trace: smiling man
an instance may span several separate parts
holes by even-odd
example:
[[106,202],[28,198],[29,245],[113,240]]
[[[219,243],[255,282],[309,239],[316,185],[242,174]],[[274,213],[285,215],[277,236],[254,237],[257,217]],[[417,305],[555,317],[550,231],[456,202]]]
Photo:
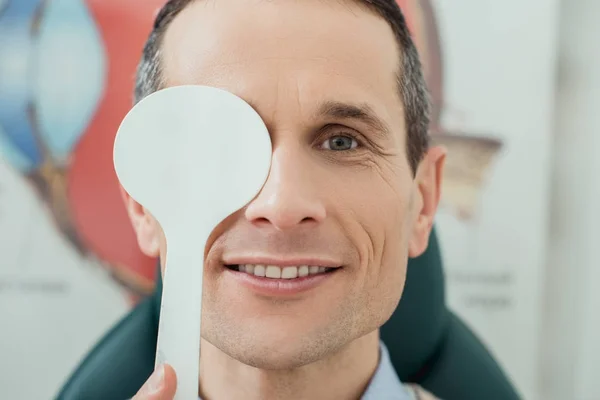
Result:
[[[402,294],[408,258],[419,256],[426,248],[438,202],[445,151],[428,145],[428,100],[420,63],[400,10],[393,0],[283,0],[261,1],[237,0],[175,0],[168,2],[158,16],[138,70],[136,101],[159,89],[178,85],[199,84],[226,89],[250,103],[266,122],[273,145],[271,172],[261,192],[249,205],[224,221],[208,240],[205,270],[199,395],[204,400],[257,399],[410,399],[413,393],[398,381],[378,332],[396,308]],[[164,235],[155,220],[142,207],[126,195],[127,206],[142,250],[149,256],[160,256],[163,264],[167,250]],[[140,399],[171,399],[175,384],[172,368],[160,367],[136,397]]]

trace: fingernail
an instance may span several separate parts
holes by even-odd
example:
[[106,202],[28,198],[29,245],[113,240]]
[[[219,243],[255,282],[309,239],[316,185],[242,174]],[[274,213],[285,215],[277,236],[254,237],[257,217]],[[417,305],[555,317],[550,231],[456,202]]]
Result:
[[159,365],[150,378],[147,383],[147,393],[152,394],[157,393],[163,389],[164,385],[164,365]]

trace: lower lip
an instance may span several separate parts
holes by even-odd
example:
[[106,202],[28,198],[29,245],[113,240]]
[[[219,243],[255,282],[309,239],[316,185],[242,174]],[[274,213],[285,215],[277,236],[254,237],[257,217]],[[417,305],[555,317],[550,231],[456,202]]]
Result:
[[327,280],[332,278],[337,273],[337,269],[331,272],[299,278],[289,279],[276,279],[256,276],[241,272],[235,271],[225,268],[225,273],[247,288],[259,294],[267,296],[291,296],[305,292],[315,288]]

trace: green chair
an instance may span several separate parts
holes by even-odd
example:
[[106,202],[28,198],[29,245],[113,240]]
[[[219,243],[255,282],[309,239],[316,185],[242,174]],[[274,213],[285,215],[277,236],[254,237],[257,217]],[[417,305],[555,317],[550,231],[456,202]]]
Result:
[[[420,257],[409,261],[406,286],[400,304],[391,318],[382,328],[381,337],[389,350],[394,367],[402,381],[417,383],[444,400],[518,400],[519,396],[503,372],[487,350],[468,328],[445,305],[445,286],[440,249],[434,232],[431,238],[428,250]],[[62,389],[57,400],[119,400],[131,398],[142,385],[153,370],[162,284],[159,279],[155,293],[140,304],[110,331],[84,359]]]

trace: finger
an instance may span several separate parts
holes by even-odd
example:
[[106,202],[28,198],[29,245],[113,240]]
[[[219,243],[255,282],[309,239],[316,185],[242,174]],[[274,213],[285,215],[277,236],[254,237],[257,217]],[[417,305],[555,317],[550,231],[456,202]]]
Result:
[[132,400],[173,400],[176,390],[176,374],[172,367],[168,365],[162,365],[157,368],[138,392],[133,398]]
[[409,387],[413,394],[412,398],[416,400],[439,400],[435,396],[425,390],[418,385],[414,384],[408,384],[408,389]]

